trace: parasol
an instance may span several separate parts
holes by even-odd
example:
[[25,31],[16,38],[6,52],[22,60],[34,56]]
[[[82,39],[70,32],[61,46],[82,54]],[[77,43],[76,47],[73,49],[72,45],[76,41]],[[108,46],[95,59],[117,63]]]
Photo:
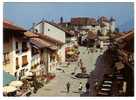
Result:
[[23,82],[21,81],[12,81],[10,84],[10,86],[21,87],[23,84]]
[[13,86],[4,86],[3,88],[3,92],[4,92],[8,93],[13,92],[17,90],[17,88]]
[[33,76],[33,73],[31,72],[26,72],[25,76]]

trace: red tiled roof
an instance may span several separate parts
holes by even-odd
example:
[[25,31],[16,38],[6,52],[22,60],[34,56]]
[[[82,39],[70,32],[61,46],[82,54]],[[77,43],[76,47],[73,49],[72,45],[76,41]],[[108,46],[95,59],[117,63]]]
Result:
[[133,37],[134,36],[134,32],[132,31],[133,32],[129,32],[120,37],[115,39],[116,41],[120,41],[122,39],[128,40],[128,39]]
[[51,45],[49,43],[39,38],[30,38],[30,42],[35,45],[39,47],[40,48],[49,47]]
[[6,29],[17,31],[20,31],[25,32],[27,30],[23,29],[25,28],[19,27],[8,21],[4,21],[3,24],[3,28]]
[[57,50],[57,48],[58,50],[57,45],[51,43],[51,42],[43,40],[44,39],[36,38],[30,38],[30,42],[40,48],[48,48],[52,50]]
[[24,35],[26,35],[28,37],[37,37],[50,42],[54,44],[58,44],[62,45],[64,43],[60,41],[52,38],[46,35],[44,35],[41,33],[37,33],[29,32],[25,32]]

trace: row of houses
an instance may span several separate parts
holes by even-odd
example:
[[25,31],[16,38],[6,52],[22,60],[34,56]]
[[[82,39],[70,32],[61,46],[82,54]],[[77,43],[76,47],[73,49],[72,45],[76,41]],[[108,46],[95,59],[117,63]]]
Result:
[[116,21],[112,16],[109,20],[107,17],[103,16],[99,18],[98,19],[86,17],[79,17],[71,18],[71,21],[69,22],[63,22],[63,18],[60,19],[60,21],[59,25],[64,27],[69,30],[71,29],[76,31],[80,31],[80,34],[87,34],[88,31],[91,31],[95,33],[101,33],[101,35],[105,35],[104,36],[108,34],[110,32],[115,32],[117,28]]
[[[71,18],[71,21],[67,22],[63,22],[63,18],[61,16],[60,21],[60,22],[61,23],[57,24],[69,31],[73,31],[73,33],[79,33],[74,35],[78,37],[78,40],[85,41],[85,45],[87,40],[92,46],[95,44],[101,45],[101,47],[106,46],[108,46],[109,45],[110,35],[116,33],[118,33],[116,22],[116,21],[113,17],[109,18],[105,17],[106,16],[101,16],[101,17],[97,19],[93,18],[85,17],[79,17]],[[80,41],[79,42],[80,44]]]
[[42,21],[37,24],[34,24],[30,30],[26,30],[26,29],[19,27],[13,23],[9,21],[4,21],[3,24],[3,69],[4,71],[9,73],[16,77],[18,79],[20,79],[25,75],[30,72],[36,72],[36,74],[42,74],[55,73],[56,67],[57,67],[59,63],[61,63],[65,62],[65,49],[66,45],[65,44],[66,32],[62,29],[58,27],[54,24],[50,22],[42,20]]

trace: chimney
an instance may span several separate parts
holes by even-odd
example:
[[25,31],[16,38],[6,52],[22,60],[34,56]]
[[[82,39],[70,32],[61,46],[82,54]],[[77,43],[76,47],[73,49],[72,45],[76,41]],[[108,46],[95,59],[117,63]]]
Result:
[[35,25],[37,24],[33,23],[32,26],[32,32],[36,31],[35,30]]

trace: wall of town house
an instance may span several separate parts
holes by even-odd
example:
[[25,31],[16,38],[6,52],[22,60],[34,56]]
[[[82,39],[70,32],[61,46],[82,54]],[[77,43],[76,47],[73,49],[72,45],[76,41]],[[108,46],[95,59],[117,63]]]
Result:
[[47,23],[44,23],[44,34],[49,36],[64,43],[65,43],[65,32],[55,27],[54,26]]
[[[13,61],[12,57],[13,59],[13,55],[12,42],[12,38],[10,39],[8,40],[10,41],[4,42],[3,49],[3,54],[6,53],[10,53],[8,54],[9,62],[10,63],[6,63],[4,64],[3,62],[3,70],[10,73],[10,74],[14,75],[13,66]],[[3,58],[4,58],[4,57],[3,56]],[[3,61],[4,61],[4,60],[3,59]]]
[[[22,44],[23,40],[19,39],[19,40],[16,38],[14,38],[12,42],[13,50],[13,59],[12,57],[13,61],[13,71],[14,73],[17,72],[17,76],[19,76],[20,71],[24,69],[26,70],[24,71],[30,71],[31,67],[31,51],[30,44],[28,41],[27,44],[28,49],[29,47],[28,51],[24,52],[22,52]],[[28,63],[26,66],[22,67],[22,57],[24,56],[27,55],[27,59]],[[16,59],[18,56],[19,69],[16,70]],[[19,53],[16,53],[16,40],[18,43],[18,47],[20,51]]]

